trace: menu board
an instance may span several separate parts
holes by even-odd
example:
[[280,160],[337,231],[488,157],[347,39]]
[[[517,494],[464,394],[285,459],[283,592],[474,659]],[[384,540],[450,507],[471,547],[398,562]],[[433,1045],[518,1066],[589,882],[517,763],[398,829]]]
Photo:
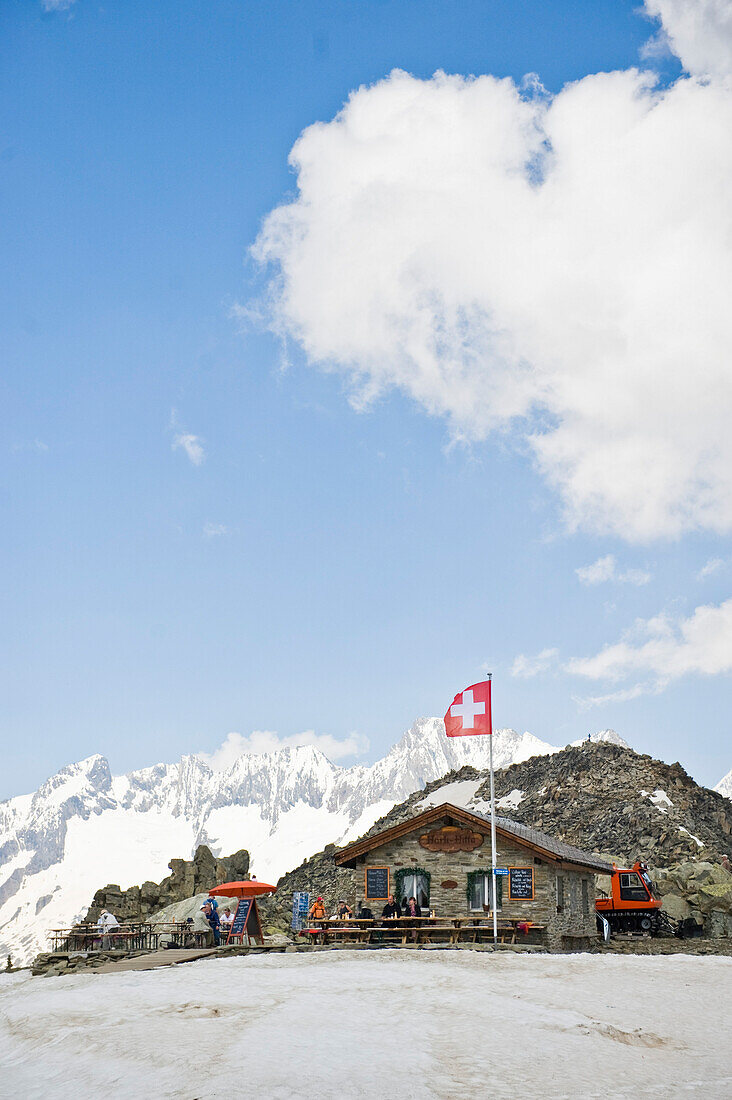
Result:
[[237,908],[228,938],[227,943],[237,940],[244,942],[245,935],[248,941],[255,940],[263,945],[263,936],[256,899],[247,899],[241,898],[238,903]]
[[509,900],[533,900],[534,894],[534,871],[532,867],[509,867]]
[[389,867],[367,867],[365,870],[365,898],[371,900],[387,900],[390,891],[389,886]]
[[230,933],[230,937],[238,936],[242,936],[245,930],[252,902],[251,899],[240,899],[237,908],[231,928]]

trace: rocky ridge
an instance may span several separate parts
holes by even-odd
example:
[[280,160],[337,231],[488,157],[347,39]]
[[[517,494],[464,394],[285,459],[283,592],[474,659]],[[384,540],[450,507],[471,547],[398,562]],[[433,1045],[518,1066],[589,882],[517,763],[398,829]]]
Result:
[[[732,876],[720,865],[732,848],[732,805],[720,794],[696,784],[679,763],[667,764],[608,741],[597,743],[584,742],[549,756],[535,757],[495,772],[497,812],[581,848],[628,865],[638,858],[648,862],[658,880],[661,893],[680,898],[679,916],[694,916],[707,927],[714,925],[711,913],[732,914]],[[447,801],[485,814],[489,813],[489,773],[469,766],[443,776],[389,811],[363,835],[371,835],[418,813],[427,806]],[[321,893],[329,905],[339,898],[347,877],[333,862],[334,844],[280,879],[277,895],[270,904],[270,919],[283,927],[288,923],[292,890]],[[720,922],[732,932],[732,918]]]

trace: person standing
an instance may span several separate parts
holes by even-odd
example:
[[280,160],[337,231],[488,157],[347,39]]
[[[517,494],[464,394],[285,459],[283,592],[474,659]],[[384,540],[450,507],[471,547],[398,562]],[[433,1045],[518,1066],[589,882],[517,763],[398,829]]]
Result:
[[326,910],[324,905],[322,896],[318,896],[315,902],[313,902],[308,913],[308,919],[322,920],[326,919]]
[[97,928],[102,937],[102,949],[106,950],[110,949],[112,943],[111,932],[120,927],[119,923],[114,915],[105,908],[101,912],[97,922]]
[[213,934],[214,947],[220,946],[220,920],[217,907],[211,904],[212,899],[208,899],[202,908],[205,917],[210,927]]

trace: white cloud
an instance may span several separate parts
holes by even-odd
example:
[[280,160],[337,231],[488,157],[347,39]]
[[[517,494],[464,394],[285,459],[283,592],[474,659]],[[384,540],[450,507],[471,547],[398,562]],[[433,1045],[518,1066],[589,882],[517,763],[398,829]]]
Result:
[[712,575],[725,565],[725,563],[723,559],[717,557],[709,559],[696,575],[696,580],[703,580]]
[[679,57],[686,71],[698,76],[724,77],[732,71],[732,3],[728,0],[645,0],[645,8],[648,14],[662,21],[661,39],[665,38],[671,51]]
[[228,534],[228,527],[223,524],[217,523],[205,522],[203,529],[203,536],[208,539],[222,536]]
[[75,0],[42,0],[42,6],[45,11],[61,11],[68,10],[75,2]]
[[175,435],[172,445],[172,450],[183,449],[192,464],[199,467],[203,462],[205,458],[205,454],[202,439],[194,434],[186,432],[182,432]]
[[276,731],[257,730],[246,736],[231,731],[222,744],[212,754],[200,753],[200,757],[215,770],[224,770],[230,767],[243,755],[269,753],[288,747],[313,746],[334,762],[347,757],[358,756],[368,751],[369,745],[368,739],[356,733],[340,739],[327,734],[317,734],[311,729],[298,734],[282,737]]
[[605,647],[593,657],[572,659],[566,666],[567,672],[593,680],[626,685],[611,693],[584,700],[591,705],[614,700],[619,701],[664,690],[669,684],[685,675],[717,675],[732,672],[732,598],[720,604],[699,606],[687,619],[674,619],[665,613],[648,620],[639,619],[619,642]]
[[619,572],[617,566],[617,560],[614,555],[609,554],[586,566],[577,568],[575,571],[581,583],[588,586],[595,585],[612,580],[621,583],[628,583],[637,586],[645,585],[652,579],[652,575],[646,570],[632,568]]
[[587,585],[595,585],[613,579],[616,573],[616,558],[611,554],[600,558],[597,561],[590,565],[578,568],[575,571],[581,583]]
[[511,676],[522,678],[530,678],[547,670],[558,661],[559,651],[555,648],[546,648],[534,657],[530,657],[520,653],[514,660],[511,670]]
[[[371,87],[355,90],[336,119],[307,128],[290,153],[300,189],[296,199],[269,214],[253,251],[258,260],[274,265],[269,294],[271,325],[281,336],[297,339],[312,364],[346,375],[359,408],[396,387],[448,422],[454,439],[483,439],[493,430],[510,430],[530,441],[538,468],[562,498],[567,524],[641,541],[699,528],[732,530],[732,433],[727,429],[732,386],[728,349],[732,341],[732,278],[728,242],[732,233],[732,95],[728,83],[685,78],[660,90],[653,75],[632,70],[586,76],[552,98],[486,75],[476,79],[440,74],[423,81],[398,71]],[[678,48],[693,52],[677,25],[675,5],[657,0]],[[685,0],[685,5],[708,15],[711,5]]]

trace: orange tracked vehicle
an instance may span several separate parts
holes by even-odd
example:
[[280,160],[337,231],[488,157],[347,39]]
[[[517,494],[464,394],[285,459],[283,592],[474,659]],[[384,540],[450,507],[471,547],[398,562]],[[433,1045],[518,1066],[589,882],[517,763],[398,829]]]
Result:
[[662,913],[662,901],[656,896],[646,863],[636,861],[631,869],[619,868],[614,864],[610,880],[610,892],[599,889],[596,901],[596,914],[607,921],[612,933],[646,932],[653,936],[671,930],[666,915]]

